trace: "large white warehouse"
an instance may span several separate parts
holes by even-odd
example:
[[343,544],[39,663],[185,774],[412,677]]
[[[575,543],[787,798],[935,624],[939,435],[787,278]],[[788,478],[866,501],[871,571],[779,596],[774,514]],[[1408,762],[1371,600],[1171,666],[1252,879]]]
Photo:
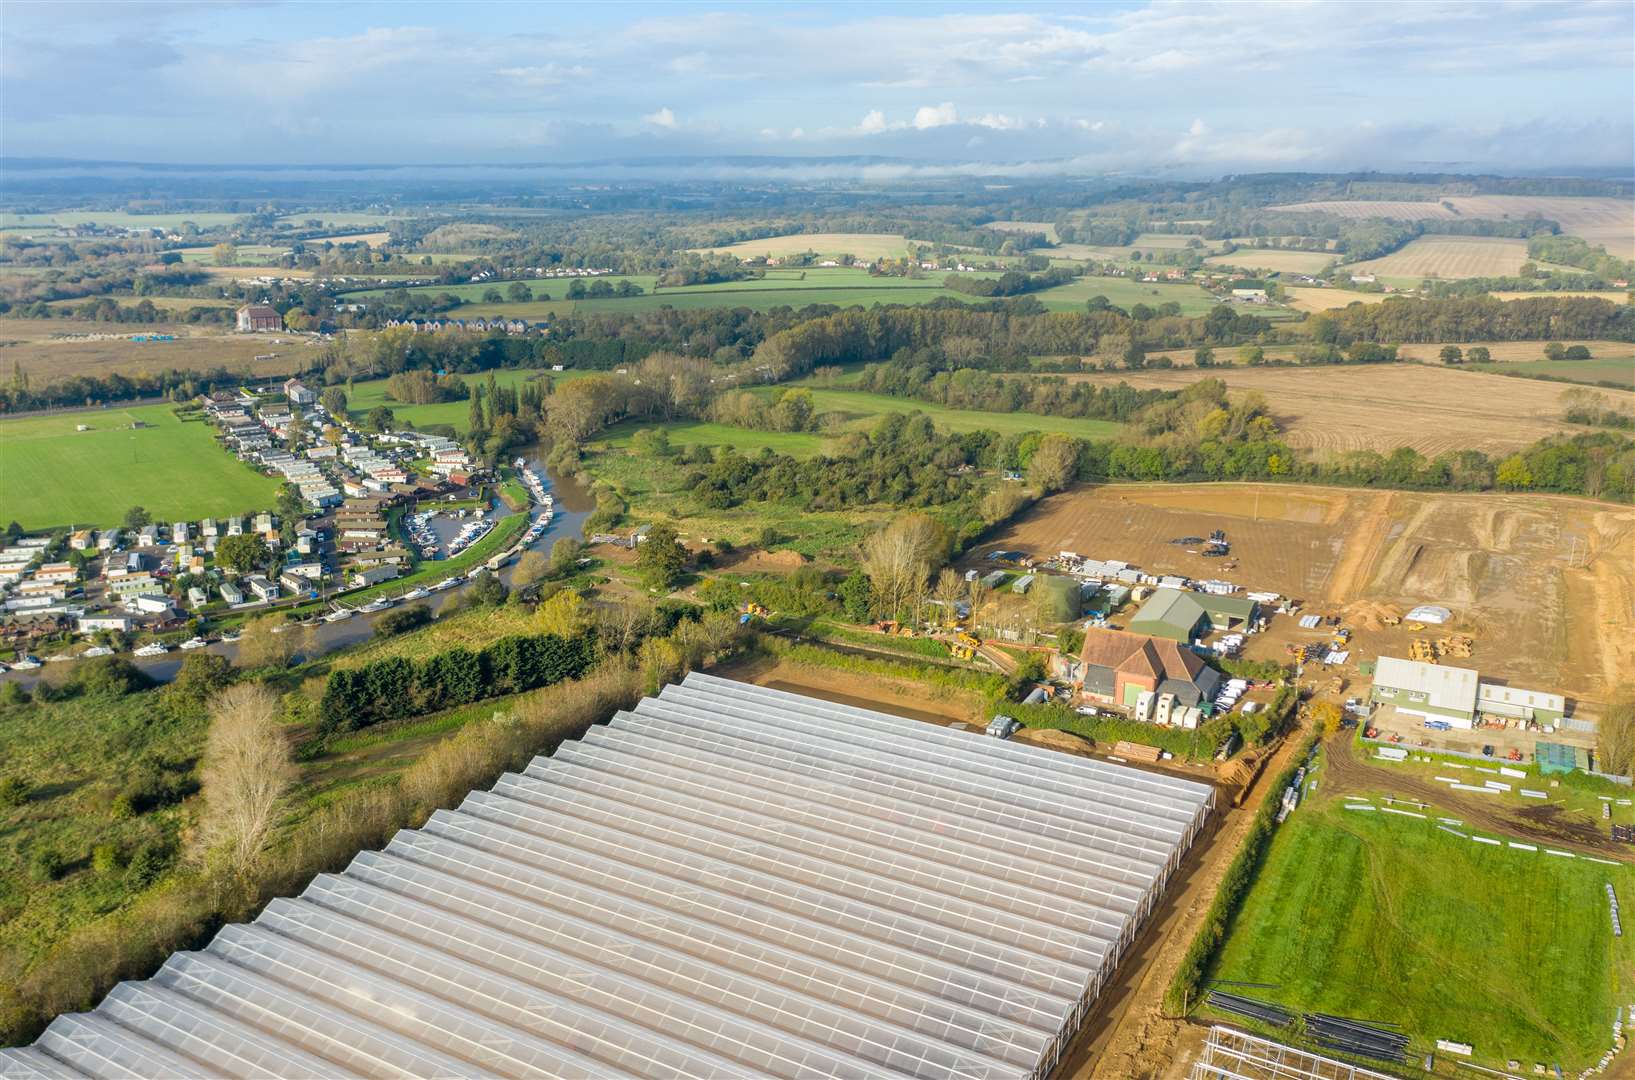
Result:
[[697,674],[446,812],[269,908],[252,924],[226,926],[204,951],[175,954],[151,980],[121,984],[91,1013],[60,1016],[32,1047],[0,1051],[0,1074],[8,1076],[513,1076],[1042,1077],[1053,1065],[1204,822],[1213,802],[1209,786]]

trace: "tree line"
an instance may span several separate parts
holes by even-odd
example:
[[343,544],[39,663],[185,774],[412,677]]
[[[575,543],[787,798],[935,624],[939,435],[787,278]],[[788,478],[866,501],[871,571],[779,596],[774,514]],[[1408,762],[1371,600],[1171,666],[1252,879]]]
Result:
[[323,738],[385,722],[502,695],[523,692],[581,676],[596,658],[596,634],[589,629],[567,637],[552,633],[501,637],[477,651],[456,646],[417,662],[406,656],[390,656],[353,668],[340,668],[330,671],[319,706],[318,735]]

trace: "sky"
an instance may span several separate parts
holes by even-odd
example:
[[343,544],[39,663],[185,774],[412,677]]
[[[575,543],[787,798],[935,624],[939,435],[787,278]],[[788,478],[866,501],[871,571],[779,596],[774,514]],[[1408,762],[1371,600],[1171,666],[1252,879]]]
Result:
[[[1363,168],[1522,171],[1630,165],[1635,153],[1635,3],[1440,2],[1003,4],[897,3],[306,3],[0,2],[0,153],[9,156],[180,163],[372,163],[508,164],[683,158],[809,159],[842,156],[887,159],[899,174],[965,172],[1016,176],[1171,170],[1187,173]],[[733,166],[776,172],[777,160]]]

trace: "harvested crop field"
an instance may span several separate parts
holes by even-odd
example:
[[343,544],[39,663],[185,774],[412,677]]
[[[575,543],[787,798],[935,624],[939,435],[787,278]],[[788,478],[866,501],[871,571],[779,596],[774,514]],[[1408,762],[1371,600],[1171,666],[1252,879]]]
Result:
[[1386,294],[1343,289],[1318,287],[1302,288],[1286,288],[1289,299],[1289,306],[1298,311],[1311,313],[1343,308],[1355,302],[1378,303],[1388,298]]
[[[1513,450],[1563,430],[1560,386],[1418,364],[1211,369],[1207,377],[1222,378],[1230,391],[1263,393],[1290,446],[1321,453],[1363,450],[1387,451],[1408,445],[1427,456],[1470,448],[1494,454]],[[1199,380],[1201,373],[1194,369],[1083,374],[1071,378],[1108,383],[1126,382],[1138,388],[1180,389]],[[1606,392],[1620,399],[1626,396],[1610,390]]]
[[1419,279],[1432,276],[1444,279],[1515,276],[1527,260],[1527,244],[1524,240],[1488,237],[1422,236],[1386,256],[1354,264],[1349,268],[1355,272],[1371,273],[1386,277]]
[[[299,372],[309,363],[313,340],[289,335],[236,335],[196,326],[164,324],[117,324],[65,319],[0,319],[0,366],[9,374],[18,363],[36,388],[74,376],[98,377],[116,373],[127,375],[161,372],[170,369],[203,371],[221,367],[258,377]],[[176,341],[134,341],[132,337],[177,334]]]
[[1279,273],[1313,274],[1322,270],[1335,260],[1336,256],[1332,253],[1269,249],[1243,248],[1231,253],[1211,256],[1203,261],[1210,266],[1230,266]]
[[[1349,218],[1389,217],[1400,220],[1453,219],[1521,219],[1533,214],[1557,221],[1566,233],[1606,247],[1609,252],[1622,258],[1635,258],[1635,201],[1606,197],[1522,196],[1485,195],[1481,196],[1447,196],[1437,201],[1333,201],[1290,204],[1268,209],[1292,212],[1321,212]],[[1453,211],[1442,203],[1452,204]]]
[[[1422,603],[1442,603],[1454,612],[1454,628],[1476,638],[1471,664],[1487,675],[1582,700],[1590,714],[1624,672],[1635,669],[1635,563],[1628,556],[1635,539],[1635,508],[1555,496],[1384,492],[1300,485],[1197,484],[1088,486],[1048,498],[993,538],[994,545],[1044,556],[1068,549],[1093,558],[1123,560],[1149,573],[1224,578],[1246,589],[1271,591],[1304,600],[1307,611],[1339,615],[1354,631],[1354,657],[1406,656],[1414,633],[1381,620]],[[1232,543],[1232,559],[1204,559],[1170,540],[1223,529]],[[1282,636],[1286,620],[1278,620],[1270,637]]]
[[873,259],[883,257],[899,257],[905,253],[907,242],[901,234],[825,233],[801,233],[756,239],[720,247],[695,249],[701,251],[730,254],[743,258],[765,256],[770,258],[809,251],[826,255],[850,254],[860,259]]

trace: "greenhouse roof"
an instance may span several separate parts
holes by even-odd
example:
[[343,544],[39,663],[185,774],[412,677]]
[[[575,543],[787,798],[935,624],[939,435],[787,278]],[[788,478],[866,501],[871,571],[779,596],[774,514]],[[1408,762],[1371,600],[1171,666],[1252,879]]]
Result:
[[464,802],[312,884],[297,898],[274,900],[254,923],[226,926],[204,951],[175,954],[151,980],[122,983],[91,1013],[60,1016],[32,1047],[0,1051],[0,1076],[480,1075],[623,1076],[1042,1076],[1056,1060],[1209,812],[1212,790],[1204,785],[696,673]]

